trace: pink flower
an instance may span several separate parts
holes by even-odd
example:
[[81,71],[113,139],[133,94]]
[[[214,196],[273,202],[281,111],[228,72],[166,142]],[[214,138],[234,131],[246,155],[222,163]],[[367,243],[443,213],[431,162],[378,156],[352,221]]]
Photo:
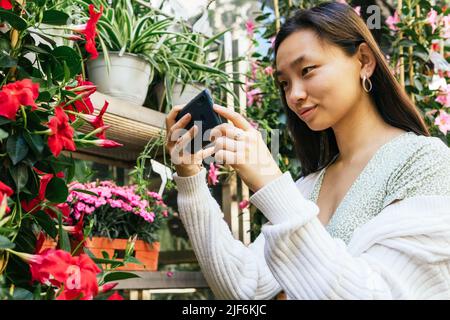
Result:
[[267,75],[271,75],[269,76],[273,75],[274,71],[273,67],[271,66],[269,66],[264,69],[264,73]]
[[426,18],[427,23],[431,25],[432,29],[432,33],[434,33],[437,27],[438,13],[433,9],[431,9],[427,15],[427,20]]
[[269,39],[271,44],[271,48],[274,49],[275,45],[275,43],[276,37],[274,36]]
[[252,78],[255,79],[257,75],[257,73],[256,75],[259,66],[257,62],[253,61],[251,63],[251,68]]
[[255,25],[253,21],[249,20],[246,23],[246,30],[248,37],[253,38],[254,34]]
[[218,168],[213,164],[215,163],[211,162],[208,174],[208,183],[211,185],[216,185],[218,182]]
[[86,205],[82,202],[78,202],[75,207],[76,209],[77,210],[81,212],[83,212],[85,208]]
[[386,21],[386,23],[388,26],[390,30],[397,31],[398,29],[399,28],[395,25],[400,22],[400,18],[397,11],[395,11],[394,14],[394,16],[389,16]]
[[252,106],[255,102],[260,102],[262,98],[261,95],[262,91],[258,88],[256,88],[246,92],[247,100],[247,105],[248,107]]
[[445,107],[450,107],[450,84],[447,84],[447,86],[438,96],[435,100],[437,102],[441,104]]
[[450,115],[445,112],[446,111],[440,110],[440,114],[439,115],[435,120],[435,125],[437,125],[438,126],[440,131],[445,135],[447,134],[447,133],[450,129]]
[[445,39],[449,39],[450,37],[450,15],[446,15],[448,16],[444,16],[442,20],[443,26],[443,33],[442,37]]
[[167,277],[173,277],[174,273],[171,271],[169,271],[166,273]]
[[239,208],[242,210],[248,208],[250,203],[248,200],[244,200],[239,203]]

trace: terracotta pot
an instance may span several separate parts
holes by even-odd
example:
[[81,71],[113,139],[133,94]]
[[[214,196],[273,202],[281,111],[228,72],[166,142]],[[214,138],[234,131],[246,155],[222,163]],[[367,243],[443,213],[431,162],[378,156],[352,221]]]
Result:
[[[139,260],[142,264],[137,264],[129,263],[122,267],[118,268],[114,270],[133,271],[156,271],[158,266],[158,262],[160,246],[160,242],[157,242],[150,244],[141,240],[137,240],[135,246],[134,257]],[[111,239],[104,237],[92,237],[92,239],[87,239],[84,246],[89,249],[97,258],[103,258],[102,251],[106,251],[110,257],[117,256],[116,260],[121,261],[125,251],[127,243],[127,239]],[[51,239],[45,241],[42,250],[48,248],[56,248],[56,242]],[[75,249],[76,244],[72,244],[72,249]],[[77,254],[81,254],[80,250],[77,250]]]

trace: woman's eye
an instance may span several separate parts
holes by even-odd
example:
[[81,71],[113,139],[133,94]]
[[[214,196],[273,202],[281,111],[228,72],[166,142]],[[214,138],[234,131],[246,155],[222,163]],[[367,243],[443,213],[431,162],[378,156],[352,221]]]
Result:
[[306,75],[307,74],[313,69],[316,67],[314,66],[309,66],[302,69],[302,76]]

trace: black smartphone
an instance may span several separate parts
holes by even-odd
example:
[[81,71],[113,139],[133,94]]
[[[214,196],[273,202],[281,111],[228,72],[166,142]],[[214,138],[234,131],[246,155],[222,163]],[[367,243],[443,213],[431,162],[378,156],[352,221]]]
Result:
[[184,128],[188,130],[195,124],[199,127],[200,131],[190,143],[186,146],[186,150],[192,154],[195,153],[201,149],[207,147],[211,142],[208,140],[210,135],[204,136],[206,131],[210,130],[220,124],[227,121],[213,110],[214,101],[208,89],[205,89],[185,105],[176,116],[176,121],[182,118],[185,114],[190,113],[192,117],[190,122]]

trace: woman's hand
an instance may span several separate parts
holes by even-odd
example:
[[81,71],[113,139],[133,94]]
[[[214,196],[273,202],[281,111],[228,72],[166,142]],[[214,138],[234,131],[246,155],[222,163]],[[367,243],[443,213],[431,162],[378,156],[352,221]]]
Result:
[[252,127],[248,121],[240,114],[230,109],[218,105],[214,105],[214,110],[219,114],[233,123],[222,124],[212,129],[210,137],[214,144],[214,158],[218,163],[231,165],[251,190],[255,192],[283,174],[272,156],[264,141],[260,132]]
[[183,105],[173,106],[166,118],[166,146],[170,155],[172,163],[174,163],[176,170],[179,176],[191,176],[197,174],[201,169],[202,160],[210,156],[211,156],[214,151],[214,147],[208,147],[210,148],[200,150],[194,154],[191,154],[185,150],[185,146],[198,134],[199,130],[197,126],[195,125],[187,131],[184,129],[191,119],[191,115],[187,114],[175,123],[176,114],[185,106]]

